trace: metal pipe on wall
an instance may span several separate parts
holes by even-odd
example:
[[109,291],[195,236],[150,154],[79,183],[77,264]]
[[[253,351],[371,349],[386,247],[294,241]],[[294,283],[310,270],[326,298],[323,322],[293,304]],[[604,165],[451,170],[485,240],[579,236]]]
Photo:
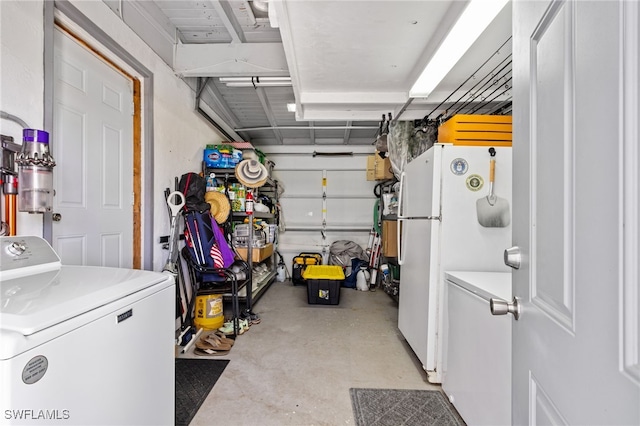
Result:
[[18,124],[23,128],[30,128],[30,126],[24,121],[18,117],[14,115],[8,113],[4,111],[0,111],[0,118],[6,119],[14,122]]
[[4,194],[4,203],[5,211],[4,216],[8,227],[6,231],[5,235],[10,236],[15,236],[17,232],[17,194]]
[[[0,149],[2,160],[0,164],[0,193],[4,194],[4,213],[0,219],[0,235],[14,236],[17,232],[17,209],[18,179],[15,164],[16,155],[21,151],[21,145],[14,143],[14,138],[10,136],[0,135],[1,146]],[[26,125],[26,123],[18,117],[1,111],[3,119],[13,121],[21,125]]]

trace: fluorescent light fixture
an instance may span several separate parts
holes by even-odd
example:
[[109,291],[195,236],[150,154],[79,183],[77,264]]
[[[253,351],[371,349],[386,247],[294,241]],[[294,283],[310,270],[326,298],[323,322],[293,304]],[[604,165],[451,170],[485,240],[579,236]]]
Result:
[[290,112],[296,112],[296,104],[294,103],[287,103],[287,110]]
[[281,87],[292,86],[291,79],[290,77],[220,77],[219,81],[229,87]]
[[471,0],[434,55],[410,90],[409,94],[411,98],[421,97],[426,98],[450,71],[493,20],[503,8],[509,0]]
[[258,83],[246,82],[230,82],[224,84],[228,87],[288,87],[292,86],[292,83],[282,82],[262,82]]

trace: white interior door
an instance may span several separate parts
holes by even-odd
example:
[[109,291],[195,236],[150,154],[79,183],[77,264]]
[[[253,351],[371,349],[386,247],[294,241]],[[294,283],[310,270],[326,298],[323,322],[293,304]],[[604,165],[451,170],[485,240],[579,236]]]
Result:
[[513,323],[513,424],[640,425],[640,400],[638,254],[638,164],[638,3],[615,1],[515,1],[513,5],[514,53],[514,224],[513,241],[522,251],[522,266],[514,272],[513,294],[522,300],[521,318]]
[[63,32],[55,30],[55,58],[54,157],[58,164],[54,171],[54,203],[53,246],[65,264],[124,267],[131,267],[133,262],[133,93],[131,81]]

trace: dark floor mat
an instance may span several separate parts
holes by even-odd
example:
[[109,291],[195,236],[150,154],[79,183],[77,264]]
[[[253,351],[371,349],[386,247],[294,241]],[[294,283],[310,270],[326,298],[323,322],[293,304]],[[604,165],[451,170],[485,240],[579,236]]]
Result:
[[356,426],[427,426],[431,425],[446,426],[465,426],[464,422],[459,415],[440,391],[381,389],[373,389],[351,388],[350,393]]
[[229,360],[193,359],[180,358],[175,360],[175,426],[187,426],[195,415],[201,405],[228,364]]

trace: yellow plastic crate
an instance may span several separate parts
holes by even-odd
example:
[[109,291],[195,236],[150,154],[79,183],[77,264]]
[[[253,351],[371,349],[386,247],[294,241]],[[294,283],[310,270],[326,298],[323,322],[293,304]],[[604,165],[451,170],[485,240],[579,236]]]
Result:
[[480,146],[512,146],[512,117],[501,115],[484,115],[456,114],[438,128],[438,142],[445,143],[451,143],[455,145]]
[[303,271],[302,275],[307,285],[308,304],[312,304],[335,305],[339,304],[340,296],[340,290],[345,277],[342,267],[337,265],[310,265]]
[[328,280],[341,281],[345,279],[344,272],[342,267],[337,265],[308,265],[305,269],[302,275],[305,280]]

